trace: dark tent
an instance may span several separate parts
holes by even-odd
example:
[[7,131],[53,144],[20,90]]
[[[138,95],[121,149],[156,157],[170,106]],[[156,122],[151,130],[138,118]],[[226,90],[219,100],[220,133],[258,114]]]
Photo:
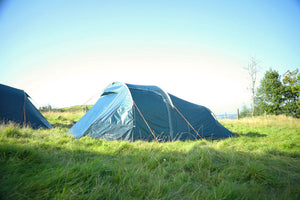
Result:
[[18,124],[23,125],[28,125],[35,129],[40,127],[49,128],[53,127],[49,123],[29,100],[29,95],[25,91],[14,88],[4,85],[0,84],[0,121],[7,123],[7,122],[11,121]]
[[219,123],[208,108],[185,101],[165,92],[157,86],[146,86],[126,84],[118,82],[114,82],[106,88],[97,102],[68,132],[76,138],[86,136],[90,136],[96,138],[104,138],[108,140],[127,140],[131,141],[140,140],[156,140],[161,141],[188,140],[205,138],[209,138],[213,139],[222,138],[233,136],[233,134]]

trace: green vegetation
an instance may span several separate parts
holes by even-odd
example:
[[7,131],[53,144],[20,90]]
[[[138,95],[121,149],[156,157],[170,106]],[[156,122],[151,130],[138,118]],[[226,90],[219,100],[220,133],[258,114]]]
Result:
[[93,105],[90,105],[86,106],[76,106],[64,108],[54,109],[49,112],[43,112],[43,114],[45,117],[53,127],[67,128],[64,130],[68,131],[67,130],[72,127],[72,125],[80,119],[86,112],[86,110],[89,110],[92,106]]
[[287,70],[281,77],[276,70],[271,69],[266,72],[257,89],[255,89],[256,77],[256,63],[252,57],[251,63],[247,69],[251,77],[251,83],[252,103],[249,109],[245,104],[240,109],[239,118],[254,116],[261,116],[265,113],[271,115],[284,115],[293,117],[300,118],[300,73],[299,69],[292,71]]
[[300,118],[300,74],[298,69],[292,72],[288,71],[283,75],[282,81],[278,72],[274,70],[267,71],[262,79],[255,98],[255,109],[256,115],[262,115],[265,111],[269,114],[286,114],[284,115]]
[[87,137],[77,140],[65,134],[72,122],[77,120],[84,114],[83,110],[73,113],[64,111],[43,113],[54,126],[52,130],[33,130],[29,128],[21,128],[12,124],[0,126],[0,199],[285,199],[300,199],[300,120],[281,116],[262,118],[245,119],[237,121],[226,120],[221,122],[231,131],[238,133],[239,137],[210,141],[206,140],[194,141],[181,141],[161,143],[137,141],[133,143],[116,141],[97,140]]
[[76,106],[68,107],[63,108],[53,109],[54,112],[68,112],[75,113],[73,112],[77,113],[84,112],[86,111],[87,108],[87,110],[92,109],[90,108],[94,105],[80,105]]

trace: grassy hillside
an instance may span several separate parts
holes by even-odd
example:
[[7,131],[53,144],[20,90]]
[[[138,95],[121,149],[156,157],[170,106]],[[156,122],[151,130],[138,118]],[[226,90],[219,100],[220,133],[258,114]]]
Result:
[[300,199],[300,120],[285,117],[281,116],[277,117],[246,119],[238,121],[221,121],[229,130],[238,133],[239,137],[213,141],[195,141],[158,143],[137,141],[133,143],[113,141],[97,140],[87,137],[76,140],[64,132],[85,113],[82,111],[72,112],[67,111],[44,113],[47,119],[56,127],[50,130],[33,130],[29,128],[19,128],[13,125],[0,125],[0,199]]

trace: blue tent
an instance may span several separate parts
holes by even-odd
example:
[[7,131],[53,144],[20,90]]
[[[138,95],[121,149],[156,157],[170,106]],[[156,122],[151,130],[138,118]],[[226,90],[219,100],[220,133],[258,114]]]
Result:
[[49,123],[35,107],[29,99],[29,95],[24,91],[15,88],[0,84],[0,121],[6,123],[10,121],[22,125],[28,125],[35,129],[40,127],[49,128],[53,127]]
[[189,140],[205,138],[210,138],[215,139],[233,136],[233,134],[219,123],[208,108],[188,102],[165,92],[157,86],[147,86],[126,84],[118,82],[114,82],[105,89],[97,102],[68,132],[76,138],[80,138],[84,136],[90,136],[96,138],[104,138],[108,140],[129,140],[127,141],[144,140],[150,141],[153,140],[162,141],[185,140]]

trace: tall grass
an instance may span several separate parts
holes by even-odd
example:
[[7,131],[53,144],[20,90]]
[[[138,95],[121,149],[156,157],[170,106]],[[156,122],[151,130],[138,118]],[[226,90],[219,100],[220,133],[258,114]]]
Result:
[[85,111],[80,109],[74,112],[68,111],[57,111],[43,112],[43,114],[50,124],[52,124],[54,128],[57,127],[62,128],[65,130],[67,130],[73,126],[85,113]]
[[87,136],[78,140],[64,133],[73,121],[78,120],[80,113],[72,114],[68,112],[46,114],[47,119],[57,124],[52,130],[21,128],[12,124],[0,126],[0,199],[299,199],[300,189],[300,125],[299,120],[291,118],[277,117],[245,119],[239,121],[233,120],[227,120],[221,121],[225,126],[240,136],[221,140],[180,141],[160,143],[138,141],[133,143],[116,141],[96,140]]

